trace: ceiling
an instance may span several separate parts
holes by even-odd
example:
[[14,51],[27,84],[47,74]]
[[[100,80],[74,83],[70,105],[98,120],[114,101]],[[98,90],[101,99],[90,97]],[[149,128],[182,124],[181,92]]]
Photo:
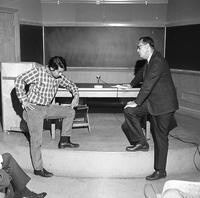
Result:
[[94,4],[147,4],[145,5],[150,4],[167,4],[168,2],[168,0],[40,0],[41,3],[51,3],[60,4],[64,3],[75,4],[79,4],[83,3],[83,4],[87,3]]

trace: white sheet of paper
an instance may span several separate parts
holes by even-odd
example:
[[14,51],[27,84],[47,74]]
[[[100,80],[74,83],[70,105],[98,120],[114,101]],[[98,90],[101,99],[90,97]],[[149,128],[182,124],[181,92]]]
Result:
[[127,86],[119,85],[116,85],[112,86],[113,88],[124,89],[128,89],[128,87]]

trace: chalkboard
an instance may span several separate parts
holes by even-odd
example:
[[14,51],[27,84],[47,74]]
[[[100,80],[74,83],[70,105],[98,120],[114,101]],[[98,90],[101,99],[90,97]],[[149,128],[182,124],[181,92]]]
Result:
[[47,65],[49,58],[56,55],[63,56],[67,60],[69,67],[133,67],[135,63],[139,58],[136,49],[137,44],[138,40],[141,36],[151,36],[155,40],[155,44],[158,50],[163,54],[164,50],[164,27],[51,27],[47,26],[49,27],[44,27],[45,49],[45,61]]
[[166,34],[166,58],[169,63],[171,68],[175,69],[192,70],[196,70],[194,71],[200,70],[200,58],[199,60],[200,54],[200,24],[195,25],[178,26],[172,27],[167,27]]
[[21,57],[21,61],[30,62],[37,62],[41,64],[43,63],[43,35],[42,26],[39,26],[22,24],[20,26],[20,41]]

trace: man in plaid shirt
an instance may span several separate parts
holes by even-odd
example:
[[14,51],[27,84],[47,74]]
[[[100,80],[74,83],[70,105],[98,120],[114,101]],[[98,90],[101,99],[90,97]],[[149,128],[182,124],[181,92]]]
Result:
[[[79,100],[79,95],[77,86],[63,75],[63,72],[66,71],[66,62],[64,58],[57,56],[50,58],[49,62],[48,67],[44,67],[40,65],[38,65],[25,73],[18,76],[15,81],[15,85],[16,93],[21,103],[24,110],[23,113],[23,117],[27,124],[29,129],[30,137],[30,149],[31,157],[35,175],[39,175],[43,177],[50,177],[54,175],[43,168],[42,156],[41,152],[42,140],[43,125],[44,119],[48,119],[48,117],[58,116],[63,118],[61,135],[59,143],[57,148],[67,148],[65,147],[74,148],[79,147],[79,144],[71,143],[70,138],[72,131],[72,126],[75,114],[74,107],[78,106]],[[73,96],[73,99],[70,106],[65,106],[53,105],[51,104],[55,96],[60,85],[65,88],[71,92]],[[27,92],[25,88],[29,84],[29,89]]]

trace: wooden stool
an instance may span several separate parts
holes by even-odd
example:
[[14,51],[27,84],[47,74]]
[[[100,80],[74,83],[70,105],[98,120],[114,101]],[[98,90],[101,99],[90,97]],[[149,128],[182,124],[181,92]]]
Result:
[[73,123],[73,128],[86,128],[84,127],[88,128],[88,132],[90,132],[89,116],[88,115],[89,108],[86,104],[84,105],[79,105],[75,108],[76,114],[75,112],[75,117]]
[[51,128],[50,131],[52,140],[53,139],[55,139],[56,127],[56,122],[58,119],[61,123],[63,119],[63,117],[57,116],[52,116],[50,117],[49,117],[45,120],[50,120],[51,124]]
[[[88,132],[90,132],[90,128],[88,112],[89,109],[87,105],[78,105],[75,109],[75,117],[73,122],[73,126],[71,127],[76,128],[86,128],[84,127],[88,128]],[[58,118],[61,123],[63,119],[63,117],[57,116],[51,116],[53,117],[48,117],[47,121],[48,120],[51,120],[51,135],[52,139],[55,139],[56,125],[55,120],[58,120]]]
[[143,125],[145,126],[142,127],[144,135],[145,135],[146,139],[146,140],[150,140],[150,133],[151,135],[150,128],[150,123],[148,115],[144,117],[143,120],[144,124]]
[[146,123],[145,136],[147,140],[150,140],[150,123],[147,119]]

